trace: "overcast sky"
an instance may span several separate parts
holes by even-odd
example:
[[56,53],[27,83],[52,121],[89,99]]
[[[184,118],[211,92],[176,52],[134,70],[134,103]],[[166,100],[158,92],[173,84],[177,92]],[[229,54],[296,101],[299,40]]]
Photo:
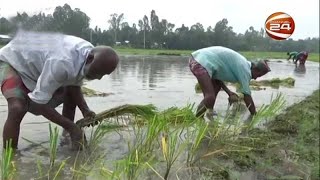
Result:
[[152,9],[156,11],[159,19],[165,19],[179,27],[183,24],[189,26],[199,22],[206,28],[211,25],[213,28],[217,21],[227,17],[230,27],[231,25],[236,33],[243,33],[251,26],[258,30],[263,27],[268,16],[275,12],[285,12],[292,16],[296,25],[295,33],[290,38],[297,39],[303,39],[307,37],[319,37],[319,0],[196,0],[192,1],[182,0],[116,0],[112,1],[108,0],[0,0],[0,15],[5,17],[14,16],[17,12],[21,12],[25,11],[29,14],[36,13],[42,11],[48,13],[52,13],[55,7],[67,3],[73,8],[79,8],[91,18],[90,26],[93,27],[97,26],[103,29],[107,29],[108,25],[107,21],[112,13],[124,13],[124,20],[130,24],[135,23],[145,15],[149,17]]

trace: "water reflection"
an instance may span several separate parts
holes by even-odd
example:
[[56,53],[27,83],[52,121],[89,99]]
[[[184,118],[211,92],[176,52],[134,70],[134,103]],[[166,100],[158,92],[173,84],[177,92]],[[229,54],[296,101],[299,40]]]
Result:
[[142,90],[153,90],[159,86],[159,82],[161,84],[171,77],[173,78],[186,77],[183,75],[191,75],[187,67],[187,57],[169,57],[171,58],[163,57],[158,57],[156,58],[151,56],[143,57],[138,56],[134,57],[130,56],[130,57],[123,56],[121,59],[120,63],[118,67],[110,78],[114,81],[121,83],[126,83],[123,81],[127,78],[135,78],[142,86]]
[[[189,103],[194,103],[198,104],[203,98],[202,94],[195,94],[195,85],[197,81],[189,69],[188,64],[188,56],[181,57],[155,56],[121,56],[121,60],[116,70],[109,76],[104,77],[99,81],[92,81],[87,83],[87,87],[102,92],[115,94],[104,98],[92,98],[88,99],[90,106],[98,112],[118,105],[129,104],[143,104],[152,103],[161,109],[173,106],[184,106]],[[280,87],[276,89],[268,87],[263,91],[252,89],[255,103],[257,107],[269,102],[272,95],[280,92],[286,94],[289,102],[293,102],[311,93],[314,89],[318,87],[318,82],[315,83],[319,76],[319,71],[318,64],[312,62],[307,64],[308,73],[303,74],[302,78],[300,74],[293,72],[295,65],[291,63],[286,63],[285,60],[281,63],[274,61],[269,62],[272,71],[257,80],[269,80],[273,78],[277,78],[282,79],[290,77],[296,79],[294,88]],[[225,112],[227,105],[227,94],[222,92],[218,95],[215,107],[215,110]],[[235,90],[235,87],[229,86],[230,90]]]
[[294,71],[295,75],[298,76],[302,76],[303,77],[306,73],[306,68],[304,64],[298,64],[300,65],[296,65]]

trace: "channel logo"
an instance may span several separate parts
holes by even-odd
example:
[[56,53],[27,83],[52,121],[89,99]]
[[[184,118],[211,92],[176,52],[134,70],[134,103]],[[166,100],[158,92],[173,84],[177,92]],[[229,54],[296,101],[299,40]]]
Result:
[[283,12],[277,12],[272,14],[267,18],[267,19],[265,23],[265,28],[266,32],[269,36],[270,37],[276,40],[284,40],[290,37],[293,33],[295,29],[295,24],[293,18],[289,15]]

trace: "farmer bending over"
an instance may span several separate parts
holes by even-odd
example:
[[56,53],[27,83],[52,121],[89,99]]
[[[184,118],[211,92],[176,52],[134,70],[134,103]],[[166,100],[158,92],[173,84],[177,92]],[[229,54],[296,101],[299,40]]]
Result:
[[308,57],[308,52],[304,51],[303,51],[299,53],[298,53],[295,60],[294,59],[294,63],[297,64],[298,60],[300,65],[304,65]]
[[299,52],[294,52],[296,51],[292,52],[287,52],[287,54],[289,57],[287,59],[288,61],[292,58],[293,61],[295,61],[297,57],[298,53]]
[[[19,32],[13,40],[7,45],[0,49],[0,81],[2,94],[6,98],[8,106],[8,116],[3,129],[3,145],[6,149],[6,141],[12,140],[12,148],[17,149],[20,129],[20,123],[27,112],[37,115],[41,115],[53,122],[63,127],[70,135],[73,149],[78,150],[85,141],[84,135],[81,129],[73,122],[75,114],[76,106],[80,109],[84,117],[95,116],[94,112],[90,110],[85,100],[81,91],[82,80],[85,78],[89,80],[100,79],[105,75],[114,71],[118,63],[119,59],[117,54],[112,48],[104,46],[93,47],[91,43],[77,37],[67,35],[29,32]],[[58,113],[54,108],[63,103],[62,115]]]
[[241,86],[241,91],[244,95],[244,100],[251,114],[254,115],[256,112],[255,106],[252,98],[250,90],[249,85],[251,79],[255,79],[264,75],[270,71],[270,69],[267,64],[266,61],[262,60],[257,62],[253,62],[247,61],[247,59],[238,53],[230,49],[224,47],[218,46],[211,47],[205,48],[193,52],[191,57],[189,61],[189,65],[191,72],[195,75],[202,90],[204,98],[198,107],[196,115],[199,117],[204,115],[212,121],[213,115],[213,109],[216,99],[216,97],[219,92],[221,88],[229,95],[229,102],[231,103],[238,100],[238,96],[227,88],[223,81],[230,82],[238,82]]

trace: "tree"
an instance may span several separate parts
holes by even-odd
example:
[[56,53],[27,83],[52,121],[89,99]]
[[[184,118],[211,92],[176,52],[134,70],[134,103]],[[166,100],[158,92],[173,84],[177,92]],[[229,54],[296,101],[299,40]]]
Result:
[[21,13],[23,14],[17,13],[17,15],[16,16],[11,19],[11,20],[13,24],[15,29],[21,28],[25,27],[28,23],[27,23],[29,19],[29,17],[27,13],[25,12]]
[[53,30],[65,33],[66,34],[70,34],[87,39],[89,39],[90,33],[89,25],[90,21],[90,18],[83,12],[80,9],[76,8],[73,11],[71,8],[67,3],[63,7],[59,6],[55,8],[53,15],[53,27],[56,27]]
[[220,21],[217,22],[214,28],[214,44],[217,45],[223,46],[227,46],[231,44],[231,39],[234,38],[235,34],[233,31],[233,28],[230,26],[228,26],[228,20],[224,18]]
[[257,44],[258,46],[259,39],[262,39],[259,36],[259,32],[255,30],[254,29],[252,26],[250,26],[248,31],[247,29],[244,35],[245,42],[248,44],[250,52],[251,51],[253,51],[257,49]]
[[0,17],[0,34],[9,34],[13,29],[12,25],[6,18],[2,17],[1,19]]
[[152,42],[156,42],[158,43],[160,42],[162,38],[162,34],[161,33],[159,19],[154,10],[152,10],[151,13],[150,18],[151,34],[151,38]]
[[158,42],[161,43],[161,47],[163,47],[163,45],[167,47],[168,44],[167,44],[170,38],[174,35],[173,32],[174,24],[170,23],[165,19],[162,19],[159,25],[159,37]]
[[125,22],[121,24],[121,29],[119,33],[119,38],[122,42],[127,40],[131,42],[129,43],[136,43],[137,30],[134,23],[133,27],[130,27],[128,23],[126,22]]
[[117,34],[120,29],[120,26],[124,18],[124,14],[123,13],[119,15],[115,13],[110,15],[111,17],[108,21],[110,25],[110,30],[113,31],[114,35],[114,42],[117,42]]
[[18,13],[13,17],[9,19],[0,16],[0,33],[5,34],[14,34],[17,28],[23,28],[27,30],[44,31],[56,31],[84,38],[94,44],[100,44],[113,45],[117,41],[130,41],[130,46],[140,48],[153,48],[156,42],[161,47],[165,47],[169,49],[190,49],[194,50],[203,47],[216,45],[228,47],[237,51],[301,51],[306,50],[306,51],[319,53],[319,37],[315,38],[310,38],[298,40],[289,39],[284,41],[277,41],[272,39],[266,35],[264,28],[256,29],[251,26],[242,34],[233,32],[233,27],[228,25],[228,19],[223,19],[215,23],[215,26],[210,26],[205,29],[200,22],[193,25],[189,28],[183,24],[175,29],[176,26],[165,19],[160,19],[154,10],[151,11],[150,20],[145,14],[138,23],[130,26],[128,22],[123,22],[124,14],[111,14],[109,19],[110,29],[102,31],[97,25],[94,29],[89,28],[90,22],[90,18],[78,8],[73,9],[67,4],[61,6],[57,6],[52,14],[47,14],[41,13],[30,15],[24,12]]
[[197,49],[205,47],[208,43],[205,32],[204,31],[203,25],[200,23],[196,23],[190,27],[190,31],[188,36],[190,37],[189,40],[189,48],[192,49]]
[[138,24],[140,32],[143,32],[143,47],[145,50],[146,46],[146,36],[147,34],[150,30],[149,21],[147,16],[145,14],[143,18],[141,21],[140,19]]

